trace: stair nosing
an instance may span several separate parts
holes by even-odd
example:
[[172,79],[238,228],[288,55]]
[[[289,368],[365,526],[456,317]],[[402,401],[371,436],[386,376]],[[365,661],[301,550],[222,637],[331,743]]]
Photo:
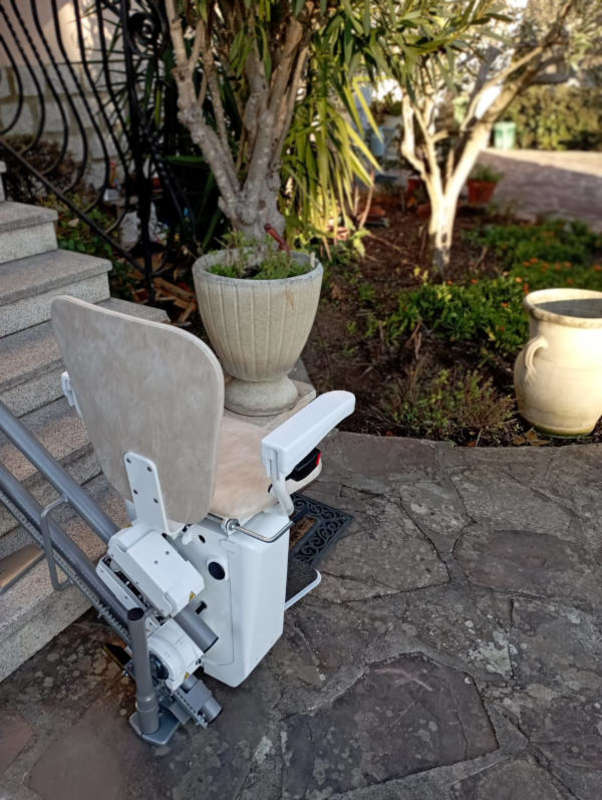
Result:
[[[58,288],[80,282],[93,277],[108,273],[112,268],[112,264],[109,260],[70,250],[57,249],[52,251],[0,264],[0,278],[11,269],[23,270],[24,286],[8,290],[3,294],[0,287],[0,307],[9,305],[41,295]],[[40,274],[42,265],[49,260],[60,259],[74,259],[84,264],[84,258],[89,266],[83,266],[69,274],[63,274],[59,277],[48,277],[44,280]],[[30,267],[32,260],[39,263],[40,269],[35,265]],[[26,275],[27,271],[33,273],[31,276]]]
[[[47,429],[56,433],[57,425],[62,432],[62,426],[69,427],[69,422],[80,422],[83,436],[82,441],[73,446],[70,441],[68,447],[62,455],[58,454],[45,436],[36,431],[36,424],[32,425],[34,436],[49,450],[50,454],[64,466],[89,451],[92,446],[88,439],[85,427],[68,404],[63,396],[39,408],[27,413],[21,418],[21,422],[30,429],[31,422],[43,416],[43,410],[47,409],[46,413],[57,412],[57,419],[49,421],[52,427]],[[39,472],[6,437],[2,436],[0,440],[0,459],[23,485],[27,485]],[[17,460],[16,466],[10,463],[7,453]],[[65,440],[59,437],[59,441]]]
[[[58,213],[53,209],[25,204],[13,201],[5,200],[0,208],[0,234],[9,231],[13,231],[39,227],[39,226],[56,222],[58,219]],[[3,221],[2,216],[2,211],[16,207],[22,209],[27,212],[23,216],[7,221]]]

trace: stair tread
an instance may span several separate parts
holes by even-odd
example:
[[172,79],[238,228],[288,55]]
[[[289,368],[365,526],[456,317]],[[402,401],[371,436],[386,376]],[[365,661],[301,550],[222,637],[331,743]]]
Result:
[[[7,336],[0,338],[0,393],[22,384],[44,373],[60,368],[62,362],[59,349],[52,330],[51,322],[49,321]],[[115,298],[99,303],[101,307],[142,318],[160,322],[167,321],[168,317],[163,310]]]
[[21,259],[0,264],[0,306],[45,293],[53,289],[108,272],[112,269],[112,264],[108,260],[77,252],[59,249]]
[[[70,408],[65,398],[61,398],[25,415],[21,420],[58,462],[64,464],[88,451],[90,447],[87,432],[83,423],[74,410]],[[25,482],[37,473],[36,469],[14,445],[0,434],[0,461],[20,482]]]
[[58,345],[53,334],[50,321],[3,337],[0,341],[0,391],[5,391],[41,373],[46,372],[60,365],[61,359]]
[[[65,595],[72,594],[71,600],[65,599],[73,605],[73,595],[80,595],[79,589],[73,586],[61,593],[54,593],[50,581],[46,562],[42,561],[2,595],[2,606],[3,612],[0,616],[0,642],[10,635],[16,632],[36,616],[40,617],[40,641],[32,652],[43,646],[57,631],[53,631],[44,638],[44,628],[50,620],[47,610],[47,603],[52,594],[59,600]],[[96,561],[107,547],[75,513],[66,509],[61,513],[57,512],[56,517],[65,531],[86,553],[91,560]],[[100,475],[84,485],[90,494],[119,527],[123,527],[129,524],[123,500],[108,484],[104,476]],[[83,612],[81,608],[75,610],[72,619],[62,620],[61,630]],[[2,678],[2,665],[0,663],[0,681]]]
[[6,231],[12,231],[20,229],[33,227],[54,222],[59,218],[57,212],[53,209],[20,203],[7,200],[0,205],[0,234]]

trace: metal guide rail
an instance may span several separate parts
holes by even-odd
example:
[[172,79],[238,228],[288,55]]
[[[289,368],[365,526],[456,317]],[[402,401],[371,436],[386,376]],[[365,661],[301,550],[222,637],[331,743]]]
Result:
[[[192,676],[187,684],[170,693],[158,670],[152,670],[144,633],[144,618],[148,609],[142,599],[138,598],[139,605],[134,611],[123,604],[99,577],[93,564],[85,553],[51,517],[52,511],[61,504],[68,504],[105,544],[118,529],[116,525],[93,500],[52,457],[0,400],[0,430],[59,492],[59,498],[43,508],[0,461],[0,500],[29,533],[37,544],[44,550],[54,589],[62,590],[71,582],[87,597],[101,616],[124,642],[131,660],[123,663],[124,671],[132,677],[137,673],[137,709],[133,726],[144,739],[154,744],[165,744],[178,726],[191,718],[205,728],[220,712],[221,708],[201,679]],[[156,729],[142,717],[141,691],[143,687],[151,706],[156,706],[160,722]],[[145,659],[148,684],[141,688]],[[57,566],[65,573],[67,579],[59,583]]]

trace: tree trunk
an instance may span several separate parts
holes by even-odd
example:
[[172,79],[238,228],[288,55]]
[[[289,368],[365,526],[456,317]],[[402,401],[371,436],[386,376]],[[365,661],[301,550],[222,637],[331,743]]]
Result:
[[443,177],[441,168],[437,166],[439,173],[439,180],[426,180],[431,206],[431,216],[429,226],[429,243],[433,268],[443,277],[449,265],[454,226],[460,193],[480,153],[486,146],[494,122],[477,121],[467,134],[453,170],[446,176],[445,189],[442,188]]
[[272,180],[265,178],[257,191],[257,200],[253,201],[246,199],[244,191],[237,205],[237,212],[236,217],[229,216],[233,227],[248,236],[261,241],[266,237],[265,224],[271,225],[280,235],[284,235],[285,221],[277,206],[280,194],[279,178]]
[[427,183],[427,188],[431,205],[431,214],[429,222],[429,249],[432,267],[442,279],[449,265],[454,225],[459,193],[449,188],[444,192],[437,193],[434,187]]

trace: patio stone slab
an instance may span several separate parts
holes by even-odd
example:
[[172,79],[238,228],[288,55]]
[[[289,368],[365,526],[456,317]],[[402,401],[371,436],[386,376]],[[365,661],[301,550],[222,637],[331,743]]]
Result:
[[602,232],[602,155],[598,152],[522,150],[497,150],[489,148],[479,157],[480,161],[503,173],[503,178],[500,182],[494,198],[497,203],[508,206],[532,222],[542,215],[584,221],[594,230]]
[[513,601],[512,616],[512,658],[514,673],[520,685],[543,684],[561,693],[568,689],[573,692],[602,692],[602,619],[599,608],[590,613],[563,603],[553,603],[521,597]]
[[469,593],[457,587],[441,585],[419,592],[381,598],[365,608],[361,602],[348,603],[346,607],[382,633],[369,645],[369,659],[374,659],[391,657],[400,652],[419,651],[457,669],[467,671],[483,680],[490,680],[495,676],[505,680],[513,677],[513,654],[515,646],[511,637],[511,605],[507,598],[486,590],[472,589]]
[[[118,800],[124,798],[130,769],[141,760],[145,760],[148,754],[144,743],[137,739],[132,742],[128,725],[116,724],[103,713],[103,703],[92,706],[77,724],[61,736],[57,737],[35,765],[29,776],[28,785],[43,800]],[[140,785],[141,796],[159,797],[158,790],[159,783],[152,767],[146,766],[145,786]]]
[[541,530],[564,538],[572,539],[570,530],[573,518],[569,511],[547,497],[541,495],[520,480],[510,476],[491,460],[488,464],[483,464],[451,473],[451,479],[463,503],[467,515],[475,522],[486,524],[494,522],[497,528]]
[[117,800],[151,797],[173,800],[494,800],[599,800],[602,795],[602,620],[601,615],[602,494],[600,446],[505,449],[472,449],[408,440],[335,433],[324,444],[324,472],[308,494],[354,514],[353,525],[322,562],[323,583],[286,614],[283,636],[243,685],[235,689],[207,680],[225,710],[206,731],[185,725],[167,748],[152,749],[135,739],[126,721],[134,703],[134,688],[102,654],[101,644],[112,635],[89,612],[0,684],[0,713],[19,715],[34,733],[0,777],[0,796],[25,800],[69,798],[70,785],[80,785],[82,797],[96,797],[92,777],[114,770],[102,795]]
[[565,792],[559,790],[547,773],[530,760],[524,759],[497,765],[477,775],[472,776],[457,784],[453,788],[453,797],[459,800],[518,800],[518,798],[529,798],[529,800],[565,800],[570,796]]
[[373,664],[347,692],[314,715],[299,715],[288,720],[285,729],[285,762],[283,798],[287,800],[313,799],[406,775],[474,758],[497,749],[497,741],[474,684],[466,674],[441,666],[419,654],[408,654],[392,661]]
[[[448,579],[447,571],[431,543],[408,517],[400,513],[399,505],[383,496],[367,496],[352,490],[342,492],[340,503],[353,511],[360,507],[358,518],[360,523],[337,546],[321,563],[321,571],[326,575],[343,579],[344,583],[339,588],[341,598],[354,599],[364,586],[370,587],[371,591],[382,594],[413,589],[434,584],[446,583]],[[352,493],[354,502],[350,502]]]
[[602,599],[602,570],[599,564],[592,562],[592,554],[578,544],[567,541],[541,530],[488,530],[475,526],[465,534],[458,549],[458,559],[472,583],[501,591],[513,591],[537,597],[563,597],[586,603],[595,603],[598,608]]
[[0,776],[19,754],[28,743],[33,734],[32,728],[20,714],[9,714],[3,716],[0,720]]

